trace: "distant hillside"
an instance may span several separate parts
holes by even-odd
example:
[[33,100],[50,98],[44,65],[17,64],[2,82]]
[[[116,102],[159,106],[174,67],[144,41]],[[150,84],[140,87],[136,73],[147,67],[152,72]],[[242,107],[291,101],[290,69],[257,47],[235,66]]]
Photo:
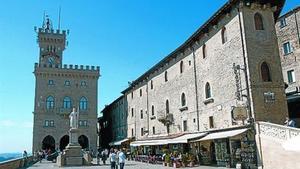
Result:
[[0,162],[6,161],[9,160],[16,158],[22,157],[22,153],[0,153]]

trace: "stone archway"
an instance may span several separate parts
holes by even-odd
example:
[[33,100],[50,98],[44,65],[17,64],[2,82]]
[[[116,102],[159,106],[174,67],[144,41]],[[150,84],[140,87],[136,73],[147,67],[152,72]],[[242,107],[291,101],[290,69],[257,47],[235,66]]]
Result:
[[49,150],[50,148],[51,152],[54,152],[55,150],[55,140],[53,136],[49,135],[45,137],[42,142],[42,149],[45,150]]
[[82,148],[83,149],[88,149],[89,147],[89,141],[87,136],[83,135],[81,135],[80,137],[79,135],[78,142]]
[[65,148],[69,143],[69,136],[68,135],[64,135],[60,140],[60,146],[59,144],[60,151],[63,151]]

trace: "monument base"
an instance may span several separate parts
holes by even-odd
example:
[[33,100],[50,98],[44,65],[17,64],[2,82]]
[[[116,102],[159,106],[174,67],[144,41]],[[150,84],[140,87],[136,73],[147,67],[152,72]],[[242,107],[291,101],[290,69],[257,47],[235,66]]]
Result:
[[82,151],[82,147],[78,144],[78,133],[79,131],[80,130],[71,128],[69,132],[70,136],[70,143],[67,145],[65,150],[63,150],[63,153],[57,157],[57,165],[61,167],[64,166],[81,166],[85,164],[91,164],[87,162],[86,162]]

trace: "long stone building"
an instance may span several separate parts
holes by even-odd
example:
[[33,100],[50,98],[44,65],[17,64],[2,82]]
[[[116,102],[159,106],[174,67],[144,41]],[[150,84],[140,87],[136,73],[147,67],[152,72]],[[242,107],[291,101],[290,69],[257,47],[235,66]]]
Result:
[[299,112],[300,104],[300,94],[299,96],[300,88],[300,61],[299,63],[300,49],[300,7],[297,7],[292,10],[281,16],[276,24],[276,29],[278,37],[278,42],[284,80],[288,86],[286,90],[290,118],[292,118],[298,121],[298,125],[300,122],[300,110]]
[[71,65],[63,64],[63,52],[66,47],[66,41],[67,31],[63,30],[54,30],[51,22],[49,18],[46,18],[42,27],[37,29],[37,43],[38,41],[40,51],[39,56],[39,62],[35,63],[34,74],[36,79],[35,90],[34,110],[33,143],[33,152],[43,149],[49,149],[53,151],[58,149],[63,150],[69,142],[69,134],[68,132],[70,128],[69,119],[69,115],[73,108],[76,108],[80,112],[79,127],[80,130],[78,139],[83,149],[91,149],[95,151],[97,147],[97,108],[98,80],[100,72],[100,68],[95,66]]
[[[252,126],[254,121],[266,121],[279,124],[283,124],[288,114],[284,83],[275,25],[284,5],[284,0],[273,1],[269,0],[256,0],[252,1],[242,0],[229,0],[190,37],[184,43],[131,83],[129,87],[122,92],[127,103],[127,139],[136,139],[130,145],[146,153],[150,149],[161,154],[164,145],[168,149],[180,150],[175,143],[190,143],[187,147],[183,145],[182,150],[190,148],[197,154],[205,150],[206,158],[209,164],[225,165],[227,152],[234,156],[235,150],[244,147],[244,143],[252,139],[251,146],[254,141],[253,133],[248,132],[247,126]],[[243,155],[252,159],[247,159],[252,169],[257,163],[256,153],[251,151],[252,155]],[[196,139],[197,137],[202,139],[191,142],[189,139]],[[112,111],[103,111],[104,114],[108,114]],[[237,162],[232,159],[232,165]],[[112,142],[119,141],[113,138]],[[144,146],[142,150],[138,148]],[[159,146],[154,148],[151,146]]]

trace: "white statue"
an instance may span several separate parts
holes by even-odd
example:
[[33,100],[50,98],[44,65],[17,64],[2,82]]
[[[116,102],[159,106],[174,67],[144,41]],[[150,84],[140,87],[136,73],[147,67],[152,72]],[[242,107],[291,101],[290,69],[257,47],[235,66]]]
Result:
[[76,110],[74,107],[73,110],[70,114],[69,116],[70,120],[70,127],[73,128],[77,129],[78,127],[79,116],[79,112],[76,112]]

